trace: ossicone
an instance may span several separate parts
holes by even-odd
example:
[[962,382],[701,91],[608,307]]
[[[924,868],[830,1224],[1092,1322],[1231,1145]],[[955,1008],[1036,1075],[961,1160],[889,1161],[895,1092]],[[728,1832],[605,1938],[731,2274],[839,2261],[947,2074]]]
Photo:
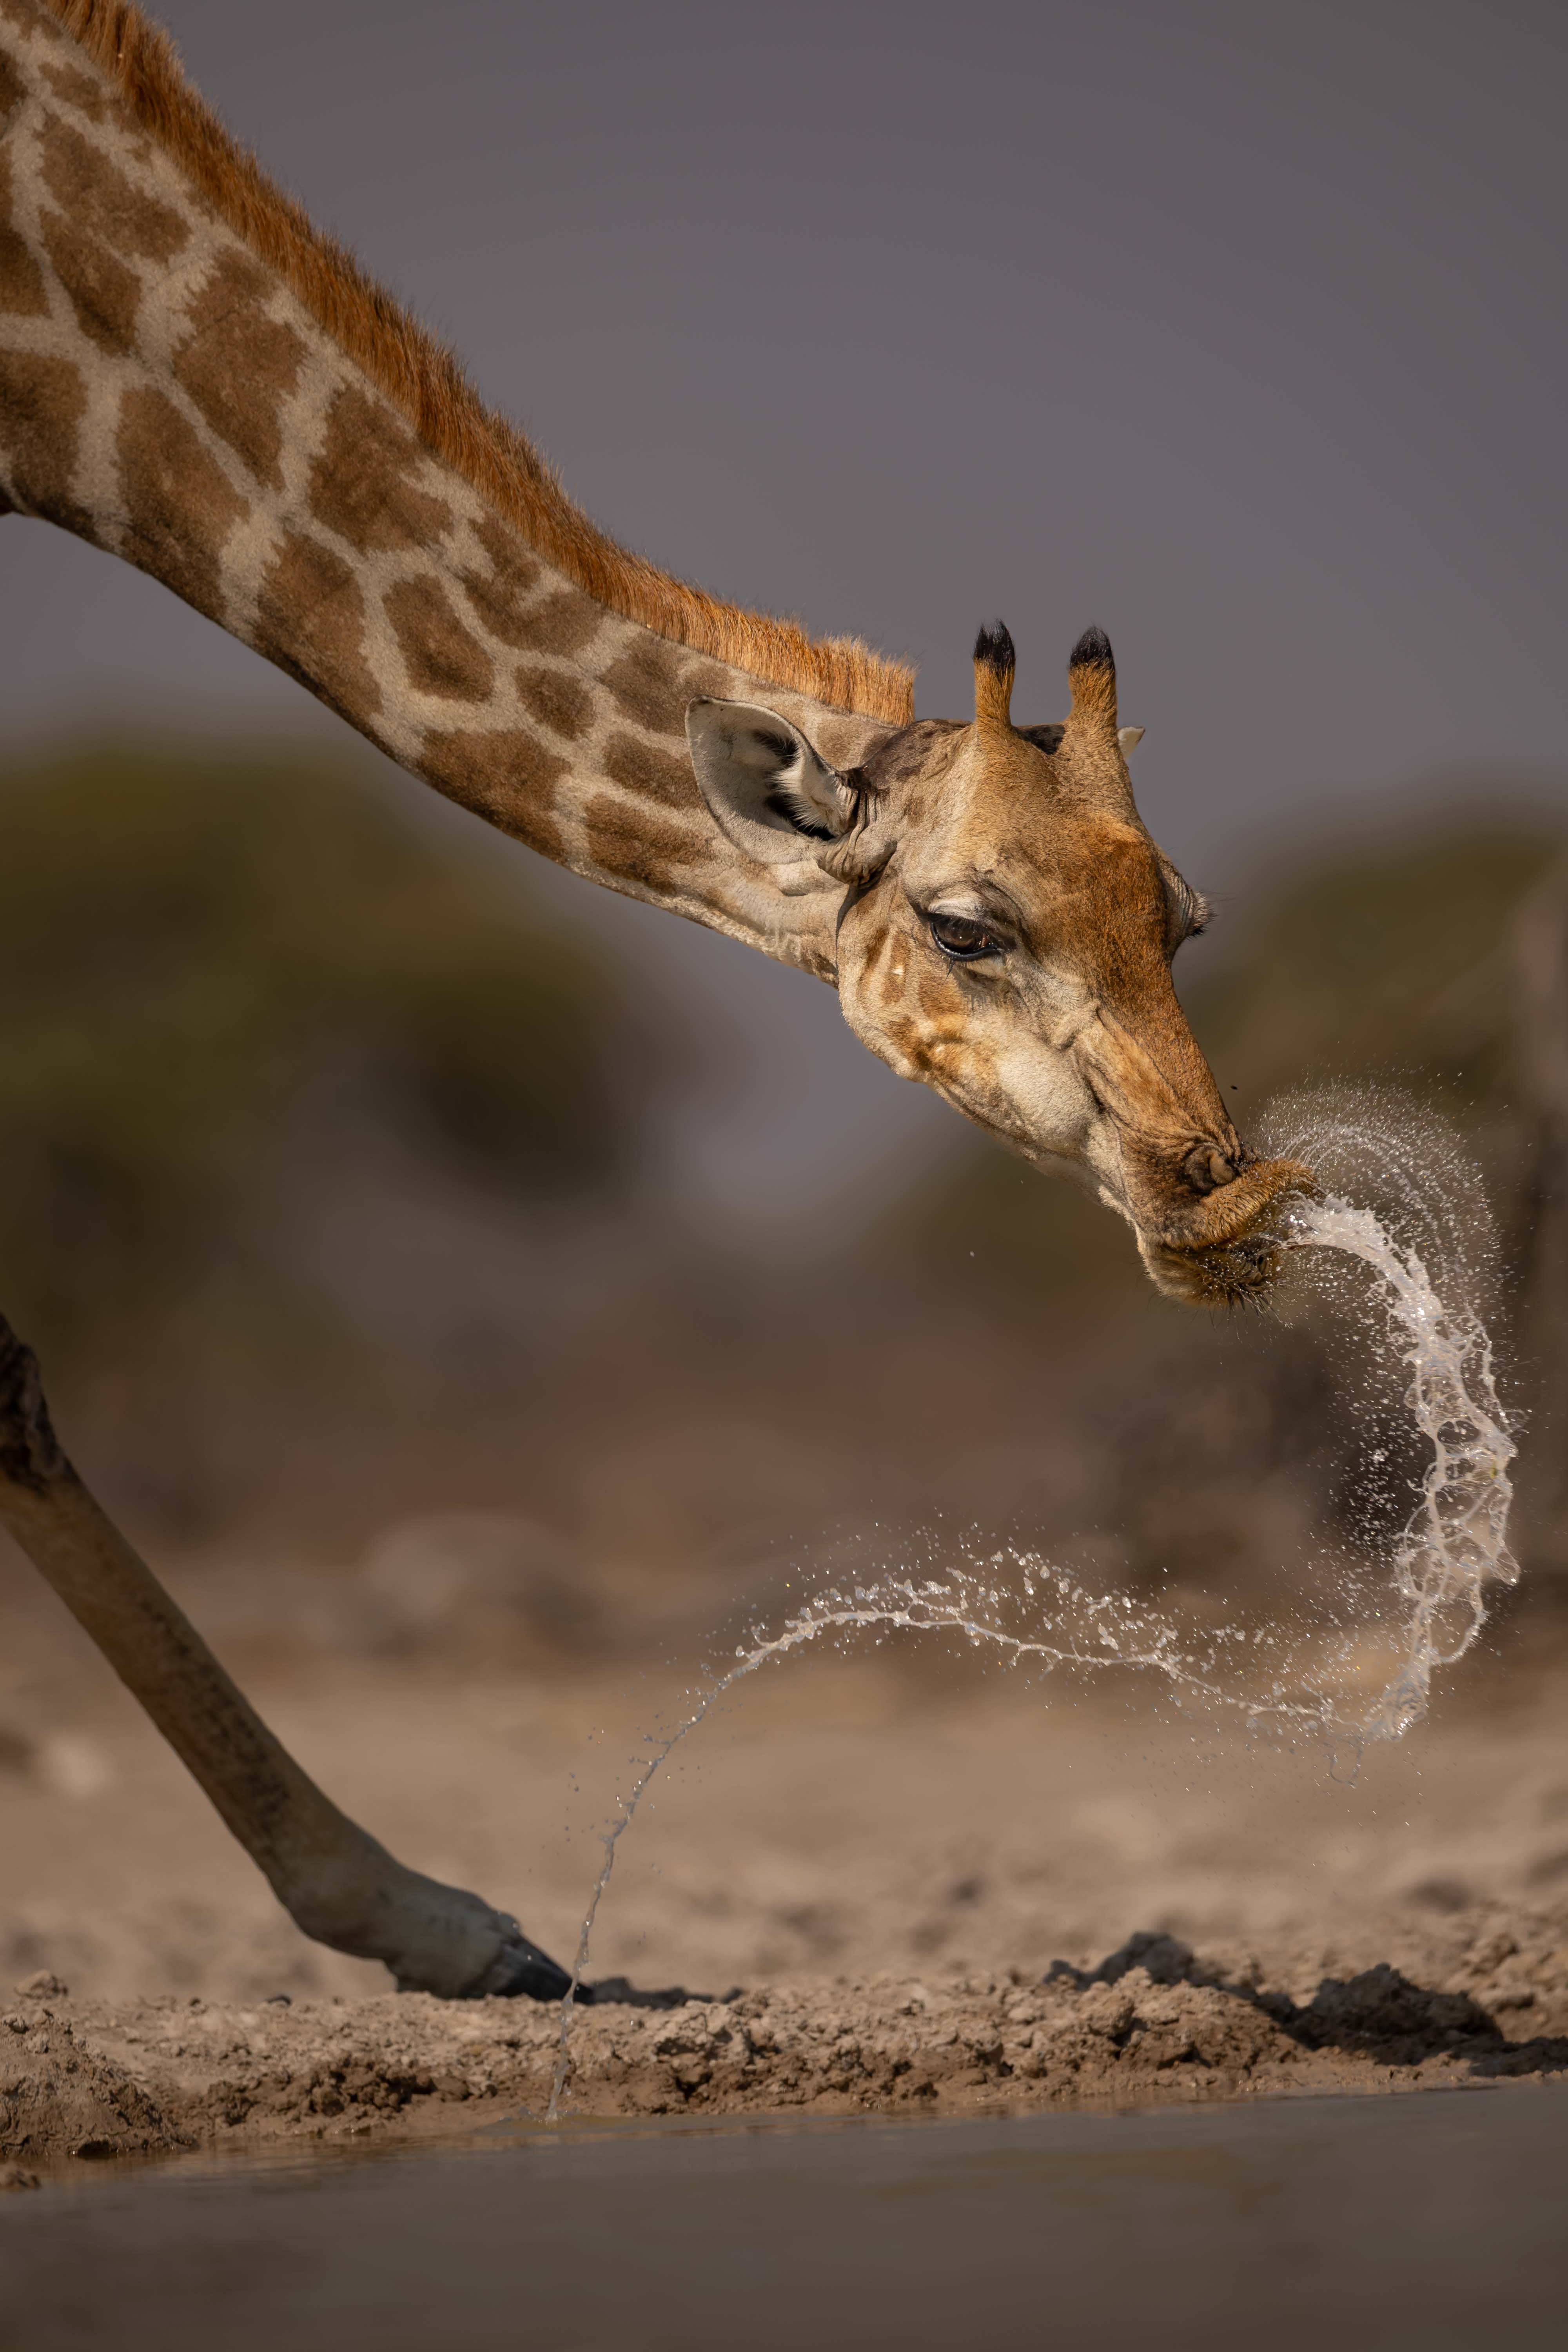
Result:
[[974,645],[975,714],[977,724],[1011,726],[1010,703],[1016,671],[1016,650],[1009,631],[1001,620],[982,625]]
[[1073,647],[1068,662],[1069,673],[1079,668],[1095,668],[1108,670],[1114,676],[1114,656],[1109,638],[1100,626],[1091,624],[1082,634]]
[[1093,624],[1084,631],[1074,646],[1068,659],[1068,676],[1071,697],[1071,721],[1095,730],[1115,732],[1117,721],[1117,700],[1115,662],[1110,643],[1102,629]]

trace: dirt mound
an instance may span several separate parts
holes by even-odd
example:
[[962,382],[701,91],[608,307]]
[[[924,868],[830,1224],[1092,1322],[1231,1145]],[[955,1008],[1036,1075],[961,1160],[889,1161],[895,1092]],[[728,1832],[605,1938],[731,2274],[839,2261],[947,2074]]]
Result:
[[[1039,1981],[1004,1975],[798,1979],[706,1998],[608,1984],[573,2018],[570,2111],[581,2115],[1018,2110],[1083,2102],[1209,2099],[1324,2090],[1387,2091],[1568,2072],[1568,1931],[1552,1916],[1487,1914],[1426,1935],[1394,1929],[1402,1958],[1321,1978],[1303,1999],[1290,1989],[1307,1959],[1300,1949],[1194,1952],[1169,1934],[1139,1934],[1097,1965],[1057,1961]],[[73,2000],[57,1978],[26,1979],[0,2025],[0,2157],[19,2165],[257,2140],[421,2132],[544,2109],[557,2047],[559,2011],[522,2001],[445,2004],[420,1995],[234,2006],[172,1997],[115,2004]]]
[[[103,2053],[94,2033],[79,2030],[65,1986],[50,1975],[27,1978],[16,1989],[20,2004],[0,2018],[0,2154],[94,2158],[163,2151],[196,2144],[124,2066]],[[0,2187],[16,2188],[32,2185],[24,2169],[8,2165],[0,2175]]]

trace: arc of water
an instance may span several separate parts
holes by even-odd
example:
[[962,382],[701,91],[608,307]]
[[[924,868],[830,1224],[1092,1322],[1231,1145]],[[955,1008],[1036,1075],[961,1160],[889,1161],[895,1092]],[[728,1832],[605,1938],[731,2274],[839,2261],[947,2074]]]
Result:
[[1473,1643],[1486,1618],[1485,1585],[1516,1580],[1519,1570],[1506,1542],[1514,1445],[1497,1396],[1490,1340],[1470,1304],[1445,1304],[1415,1249],[1400,1244],[1372,1211],[1331,1196],[1290,1204],[1283,1235],[1293,1248],[1337,1250],[1367,1264],[1380,1278],[1391,1330],[1410,1375],[1405,1403],[1432,1451],[1417,1503],[1394,1549],[1392,1587],[1405,1605],[1399,1671],[1367,1711],[1349,1718],[1321,1692],[1289,1697],[1279,1680],[1262,1699],[1228,1689],[1214,1670],[1214,1647],[1200,1660],[1185,1650],[1173,1624],[1124,1595],[1091,1595],[1036,1555],[996,1553],[987,1566],[1019,1569],[1027,1600],[1055,1610],[1039,1634],[1015,1634],[992,1613],[1012,1595],[983,1574],[954,1570],[942,1580],[891,1578],[847,1594],[834,1587],[812,1597],[774,1633],[757,1633],[682,1722],[651,1747],[603,1841],[604,1857],[581,1927],[571,1985],[564,1998],[547,2120],[557,2120],[569,2076],[572,2013],[619,1843],[647,1790],[674,1750],[742,1679],[825,1635],[868,1628],[956,1633],[1040,1669],[1125,1667],[1157,1673],[1189,1696],[1241,1710],[1252,1723],[1271,1718],[1352,1748],[1401,1736],[1426,1710],[1435,1667],[1457,1662]]

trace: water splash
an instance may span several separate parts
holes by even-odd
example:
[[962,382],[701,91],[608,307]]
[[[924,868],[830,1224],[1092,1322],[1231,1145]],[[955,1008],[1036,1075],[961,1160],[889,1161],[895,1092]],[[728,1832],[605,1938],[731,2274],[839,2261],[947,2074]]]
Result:
[[[1428,1455],[1410,1513],[1388,1550],[1380,1607],[1396,1604],[1390,1641],[1398,1664],[1371,1706],[1352,1727],[1357,1741],[1397,1738],[1426,1712],[1434,1670],[1458,1662],[1472,1646],[1487,1618],[1487,1587],[1516,1582],[1520,1570],[1507,1540],[1515,1444],[1497,1392],[1495,1356],[1479,1308],[1497,1258],[1495,1235],[1479,1174],[1451,1131],[1394,1092],[1344,1087],[1284,1098],[1268,1116],[1268,1147],[1309,1160],[1324,1188],[1321,1199],[1289,1203],[1283,1226],[1309,1281],[1340,1305],[1381,1321],[1383,1341],[1405,1378],[1400,1405]],[[1376,1279],[1358,1303],[1348,1297],[1334,1265],[1319,1253],[1366,1267]]]
[[1444,1305],[1418,1255],[1399,1246],[1373,1213],[1331,1195],[1291,1213],[1292,1236],[1300,1246],[1340,1250],[1373,1266],[1387,1286],[1388,1312],[1399,1333],[1410,1379],[1405,1405],[1432,1452],[1416,1506],[1396,1542],[1392,1567],[1393,1589],[1406,1606],[1404,1664],[1359,1727],[1363,1738],[1396,1738],[1425,1713],[1435,1667],[1456,1663],[1471,1647],[1486,1619],[1485,1586],[1490,1581],[1515,1582],[1520,1570],[1505,1539],[1512,1491],[1509,1469],[1515,1449],[1497,1399],[1490,1341],[1472,1307]]
[[[1506,1539],[1514,1444],[1497,1393],[1492,1349],[1476,1301],[1493,1244],[1479,1181],[1452,1137],[1402,1101],[1364,1092],[1289,1099],[1275,1111],[1269,1147],[1314,1166],[1326,1186],[1321,1197],[1288,1202],[1279,1231],[1310,1286],[1370,1323],[1405,1382],[1400,1403],[1429,1455],[1410,1515],[1370,1578],[1364,1565],[1341,1564],[1324,1612],[1281,1613],[1274,1624],[1197,1629],[1127,1594],[1092,1591],[1037,1554],[1008,1548],[923,1580],[894,1574],[867,1585],[817,1591],[773,1633],[757,1627],[674,1728],[647,1738],[648,1751],[603,1840],[604,1860],[584,1919],[561,2025],[547,2120],[557,2120],[569,2075],[571,2017],[618,1845],[644,1794],[675,1749],[742,1679],[816,1641],[872,1632],[954,1634],[1014,1667],[1044,1674],[1128,1670],[1158,1675],[1184,1706],[1239,1716],[1253,1731],[1316,1738],[1356,1765],[1367,1743],[1399,1738],[1426,1711],[1435,1669],[1458,1662],[1487,1619],[1486,1587],[1519,1575]],[[1346,1260],[1374,1278],[1358,1297],[1342,1281]],[[1378,1200],[1376,1210],[1327,1188],[1336,1181]],[[1368,1694],[1368,1654],[1387,1664]]]

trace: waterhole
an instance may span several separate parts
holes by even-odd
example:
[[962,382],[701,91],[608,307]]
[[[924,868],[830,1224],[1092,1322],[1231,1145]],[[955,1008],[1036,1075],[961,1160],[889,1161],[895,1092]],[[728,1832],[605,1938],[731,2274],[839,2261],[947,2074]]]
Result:
[[576,2124],[492,2134],[466,2148],[272,2159],[184,2158],[142,2172],[50,2181],[42,2193],[0,2201],[0,2338],[33,2352],[418,2352],[472,2342],[533,2342],[566,2352],[679,2352],[708,2344],[783,2352],[800,2347],[1037,2352],[1041,2346],[1307,2352],[1344,2337],[1384,2352],[1468,2352],[1483,2345],[1541,2352],[1562,2343],[1561,2204],[1568,2185],[1568,2093],[1520,2086],[1377,2099],[1306,2099],[1175,2111],[906,2121]]

